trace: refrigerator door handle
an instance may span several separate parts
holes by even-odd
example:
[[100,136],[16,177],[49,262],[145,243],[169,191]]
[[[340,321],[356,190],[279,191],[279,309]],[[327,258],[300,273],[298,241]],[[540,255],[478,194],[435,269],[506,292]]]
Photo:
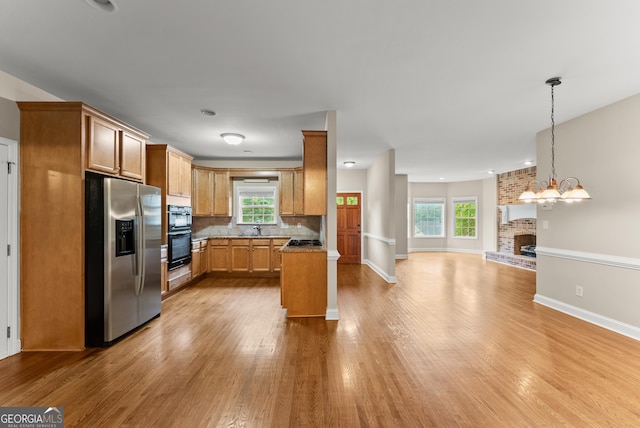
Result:
[[145,256],[144,252],[145,232],[144,214],[142,200],[141,196],[137,196],[136,205],[138,229],[136,248],[136,282],[135,293],[139,296],[143,291],[145,272]]

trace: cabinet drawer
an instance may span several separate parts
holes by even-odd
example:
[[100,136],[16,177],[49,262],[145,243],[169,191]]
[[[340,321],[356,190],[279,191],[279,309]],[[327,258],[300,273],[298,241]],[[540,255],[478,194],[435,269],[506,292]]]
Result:
[[229,241],[228,239],[210,238],[208,241],[209,245],[214,246],[224,246],[228,245]]
[[269,239],[252,239],[252,245],[255,246],[269,246],[271,240]]
[[251,240],[249,239],[231,239],[231,245],[234,246],[249,246],[251,242]]
[[206,248],[207,244],[207,239],[200,239],[196,241],[192,241],[191,247],[192,251],[197,251],[197,250]]

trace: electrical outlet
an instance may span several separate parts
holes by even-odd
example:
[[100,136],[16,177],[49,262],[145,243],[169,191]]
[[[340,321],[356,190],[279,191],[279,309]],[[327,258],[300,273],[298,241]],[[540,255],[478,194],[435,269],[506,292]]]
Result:
[[299,229],[303,228],[302,227],[301,223],[297,223],[297,228]]
[[542,225],[543,229],[549,229],[549,221],[545,220],[543,220]]
[[576,295],[580,297],[583,297],[583,287],[581,286],[576,286]]

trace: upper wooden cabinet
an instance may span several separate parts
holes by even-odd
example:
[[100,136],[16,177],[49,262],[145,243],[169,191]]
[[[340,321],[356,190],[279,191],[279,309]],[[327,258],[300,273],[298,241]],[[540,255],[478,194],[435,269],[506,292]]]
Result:
[[86,169],[114,176],[119,176],[133,180],[143,182],[145,173],[145,145],[147,136],[95,110],[85,106],[83,114],[86,132]]
[[165,144],[148,144],[146,148],[147,168],[146,172],[147,184],[153,185],[161,188],[164,195],[176,196],[186,198],[188,198],[186,205],[190,205],[191,185],[191,163],[192,157],[172,147]]
[[192,157],[178,151],[170,149],[167,153],[168,157],[168,164],[167,171],[168,179],[167,194],[175,196],[183,196],[187,197],[191,195],[191,163]]
[[294,170],[294,190],[293,194],[294,200],[294,215],[304,215],[304,185],[303,168],[298,168]]
[[146,138],[142,138],[137,135],[126,131],[122,131],[120,157],[120,175],[126,177],[143,181],[145,177],[145,166],[146,168],[145,154]]
[[144,178],[144,150],[140,148],[148,138],[145,134],[110,116],[80,102],[17,102],[20,112],[20,264],[21,342],[23,350],[82,350],[85,346],[85,238],[83,222],[85,215],[85,198],[84,171],[91,170],[102,174],[140,181]]
[[214,185],[214,175],[212,171],[199,168],[193,166],[192,173],[192,215],[196,216],[213,215]]
[[280,197],[279,210],[281,216],[296,215],[304,215],[303,196],[303,168],[297,168],[290,170],[284,170],[280,171]]
[[[146,183],[161,188],[161,197],[162,211],[166,213],[167,209],[168,205],[191,206],[190,188],[191,184],[191,178],[190,163],[192,158],[188,155],[172,147],[165,144],[146,144]],[[168,229],[167,220],[167,216],[165,213],[162,217],[161,229],[162,231],[162,244],[167,243],[167,233]],[[188,186],[189,190],[185,192],[182,190]]]
[[327,211],[327,192],[326,188],[327,182],[327,131],[302,131],[304,137],[303,156],[303,203],[304,215],[326,215]]
[[193,166],[192,171],[192,184],[193,186],[192,193],[193,216],[230,216],[230,179],[228,170],[220,170],[203,167]]

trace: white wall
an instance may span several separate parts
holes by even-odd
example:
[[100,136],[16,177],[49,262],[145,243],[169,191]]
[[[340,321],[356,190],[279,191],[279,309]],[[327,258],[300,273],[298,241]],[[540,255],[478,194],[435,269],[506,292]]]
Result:
[[[481,226],[484,220],[483,212],[483,208],[485,204],[483,193],[483,182],[479,180],[474,181],[468,181],[448,183],[447,190],[447,210],[448,214],[447,223],[447,251],[455,251],[481,253],[483,248],[483,237],[484,231]],[[454,224],[452,217],[454,213],[453,209],[452,200],[456,197],[476,197],[478,202],[477,219],[477,238],[458,238],[454,237]]]
[[[411,225],[413,224],[413,202],[414,198],[448,198],[448,183],[409,183],[408,197],[410,206],[409,211],[409,221]],[[413,237],[414,232],[413,227],[409,225],[408,251],[446,251],[447,245],[447,238],[417,238]],[[448,218],[449,212],[448,199],[445,206],[445,214]]]
[[395,200],[393,207],[395,210],[395,219],[396,232],[395,236],[396,240],[396,259],[406,259],[408,256],[408,225],[407,221],[408,215],[407,211],[408,191],[408,176],[404,174],[398,174],[395,178]]
[[[638,226],[640,169],[637,164],[640,159],[640,94],[556,126],[555,160],[558,177],[577,176],[593,200],[572,204],[557,203],[549,212],[538,207],[537,236],[537,291],[535,300],[539,302],[640,339],[640,226]],[[537,169],[539,178],[546,178],[550,171],[550,130],[545,130],[537,135]],[[576,296],[576,286],[583,286],[583,297]]]
[[[493,177],[486,180],[481,180],[445,183],[409,183],[409,190],[408,195],[410,203],[409,213],[411,225],[413,212],[412,204],[414,198],[446,198],[445,212],[446,222],[445,238],[413,238],[413,230],[409,227],[409,237],[408,244],[409,252],[416,251],[454,251],[476,253],[480,254],[488,247],[495,248],[497,240],[497,225],[496,212],[497,200],[496,179]],[[477,197],[478,203],[478,220],[477,239],[457,238],[453,237],[453,223],[452,219],[453,211],[452,200],[456,197]],[[484,239],[488,239],[487,244]]]
[[19,141],[20,127],[20,113],[16,103],[14,101],[0,98],[0,136],[6,138],[16,141]]
[[496,208],[498,204],[498,189],[497,178],[495,175],[482,181],[483,191],[483,203],[480,207],[483,220],[481,224],[482,232],[483,253],[490,251],[496,252],[498,248],[498,221],[497,210]]
[[38,88],[11,75],[0,70],[0,97],[10,100],[17,101],[63,101],[63,100]]
[[379,157],[372,166],[367,169],[367,195],[366,206],[367,230],[364,234],[364,244],[367,249],[367,264],[389,282],[395,282],[395,235],[396,231],[395,220],[395,210],[391,208],[395,202],[395,152],[390,150]]
[[326,227],[327,265],[327,306],[325,319],[330,320],[339,320],[337,293],[337,262],[339,255],[337,248],[337,208],[336,204],[337,174],[336,162],[337,152],[337,111],[327,111],[326,117],[327,145],[327,213],[325,220]]

